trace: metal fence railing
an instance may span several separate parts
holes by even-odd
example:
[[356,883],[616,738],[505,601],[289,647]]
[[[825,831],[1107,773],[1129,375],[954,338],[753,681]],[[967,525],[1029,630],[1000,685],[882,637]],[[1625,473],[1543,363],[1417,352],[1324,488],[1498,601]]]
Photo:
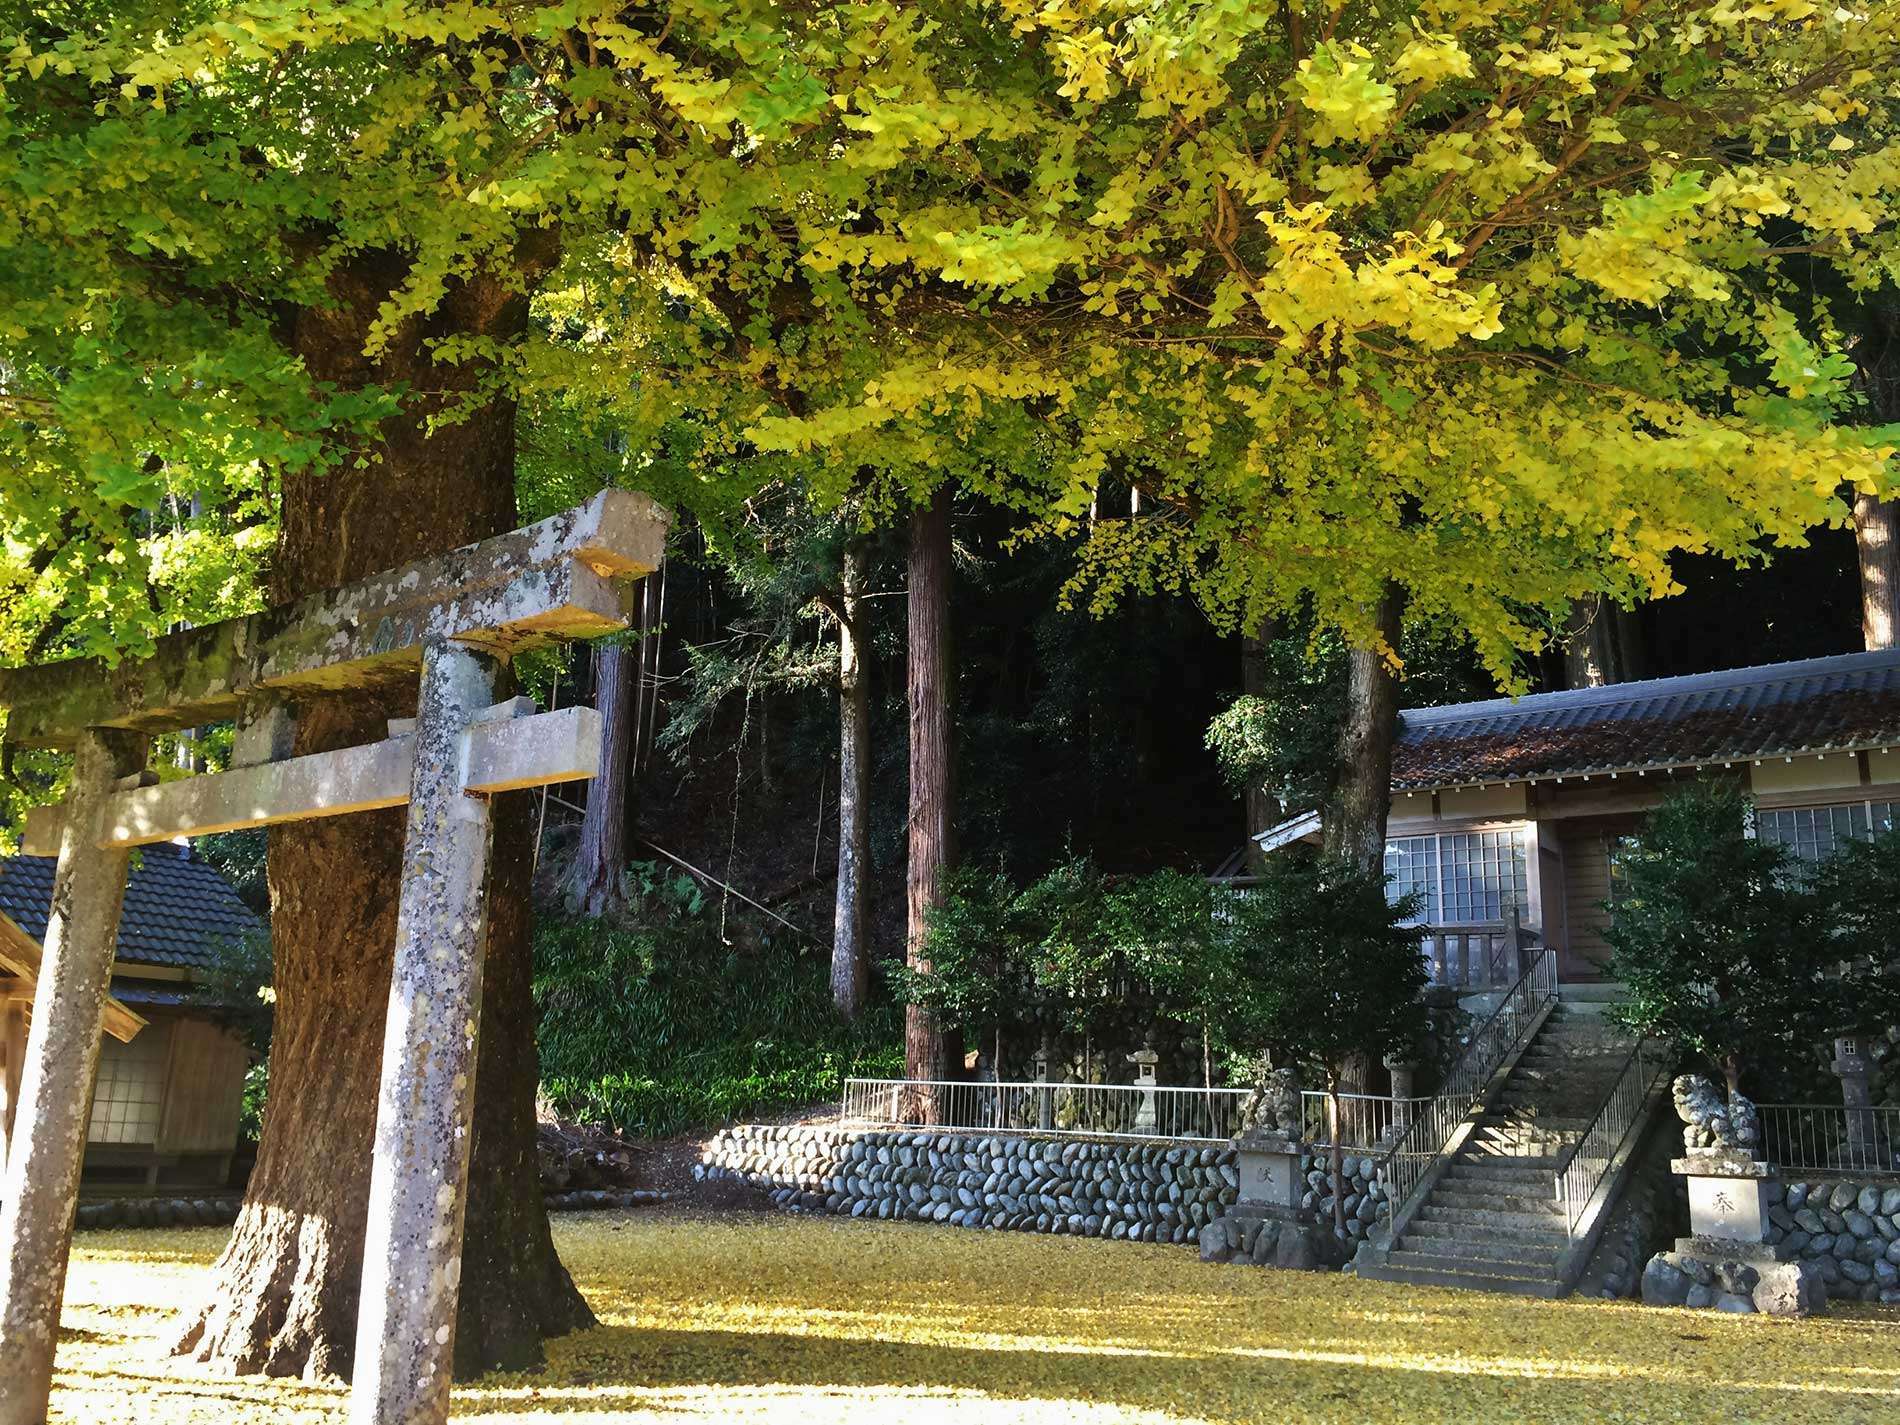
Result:
[[[946,1081],[851,1078],[845,1082],[839,1122],[852,1125],[924,1128],[971,1132],[1013,1132],[1204,1143],[1227,1143],[1242,1129],[1251,1089],[1023,1082]],[[1427,1100],[1395,1100],[1386,1095],[1338,1095],[1339,1142],[1346,1152],[1382,1158]],[[1324,1092],[1306,1092],[1301,1095],[1302,1137],[1316,1148],[1330,1148],[1335,1140],[1333,1108]]]
[[1536,954],[1496,1009],[1474,1032],[1469,1044],[1437,1095],[1418,1102],[1414,1117],[1393,1148],[1384,1168],[1388,1197],[1398,1211],[1444,1152],[1457,1129],[1468,1119],[1496,1071],[1529,1034],[1540,1013],[1557,998],[1556,954],[1547,950]]
[[1573,1239],[1586,1208],[1615,1161],[1618,1150],[1635,1127],[1658,1077],[1669,1073],[1673,1060],[1659,1045],[1641,1039],[1632,1048],[1612,1088],[1563,1167],[1554,1174],[1554,1196],[1565,1215],[1568,1232]]
[[1035,1132],[1084,1136],[1210,1142],[1227,1140],[1236,1130],[1249,1092],[1244,1089],[1016,1082],[860,1079],[846,1079],[839,1119],[850,1124],[987,1132]]
[[1760,1157],[1779,1166],[1784,1171],[1900,1173],[1900,1107],[1848,1108],[1842,1105],[1784,1105],[1762,1104],[1757,1105],[1762,1137]]

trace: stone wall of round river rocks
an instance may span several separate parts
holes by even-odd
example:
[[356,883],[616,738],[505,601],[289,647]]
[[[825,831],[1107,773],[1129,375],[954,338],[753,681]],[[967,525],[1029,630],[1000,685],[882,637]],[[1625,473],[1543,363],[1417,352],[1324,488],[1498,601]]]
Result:
[[1789,1244],[1802,1260],[1813,1262],[1826,1282],[1831,1297],[1900,1304],[1900,1184],[1828,1180],[1770,1185],[1771,1242]]
[[[780,1208],[991,1229],[1032,1231],[1167,1243],[1196,1243],[1201,1227],[1223,1215],[1237,1201],[1238,1177],[1234,1150],[1221,1146],[813,1126],[741,1126],[724,1131],[708,1143],[694,1175],[741,1181],[764,1191]],[[1368,1159],[1349,1159],[1348,1228],[1354,1241],[1388,1210]],[[1306,1206],[1317,1222],[1330,1224],[1333,1206],[1323,1162],[1308,1158]]]

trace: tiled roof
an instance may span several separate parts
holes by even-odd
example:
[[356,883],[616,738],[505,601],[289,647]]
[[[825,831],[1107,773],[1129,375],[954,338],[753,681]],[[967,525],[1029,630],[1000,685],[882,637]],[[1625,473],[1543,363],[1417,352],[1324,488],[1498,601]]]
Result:
[[1414,790],[1614,771],[1694,766],[1767,756],[1900,745],[1900,649],[1732,670],[1403,712],[1394,758],[1393,786]]
[[[206,863],[181,858],[174,846],[146,847],[128,881],[116,955],[121,963],[201,968],[212,964],[216,945],[261,928],[262,923],[218,872]],[[43,940],[47,926],[54,870],[53,858],[20,856],[0,860],[0,910],[35,940]]]

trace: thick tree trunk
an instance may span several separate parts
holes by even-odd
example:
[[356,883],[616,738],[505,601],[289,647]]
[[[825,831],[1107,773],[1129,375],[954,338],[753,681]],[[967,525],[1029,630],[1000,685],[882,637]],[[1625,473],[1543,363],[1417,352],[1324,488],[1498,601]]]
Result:
[[[908,581],[909,802],[907,896],[907,962],[914,971],[928,971],[924,942],[926,912],[941,901],[946,874],[953,861],[954,759],[953,733],[954,666],[950,643],[951,537],[949,490],[942,489],[929,506],[915,510],[911,516]],[[906,1008],[906,1070],[911,1078],[943,1079],[949,1076],[945,1038],[932,1013],[914,1004]]]
[[[1322,849],[1326,856],[1373,875],[1382,874],[1389,808],[1392,757],[1397,725],[1399,684],[1384,651],[1373,647],[1349,652],[1348,703],[1338,742],[1335,779],[1322,812]],[[1396,651],[1402,634],[1403,595],[1397,584],[1389,584],[1376,612],[1377,631],[1389,649]],[[1359,1095],[1371,1092],[1371,1058],[1366,1054],[1348,1056],[1329,1092]],[[1336,1097],[1331,1104],[1336,1115],[1342,1110]]]
[[617,914],[627,909],[624,878],[627,859],[628,792],[641,665],[627,645],[617,641],[595,647],[595,706],[602,719],[603,743],[600,773],[589,784],[579,843],[566,894],[568,903],[577,914],[596,917]]
[[862,1007],[868,982],[868,958],[864,941],[865,916],[864,889],[869,853],[870,706],[863,661],[862,589],[865,572],[865,554],[858,541],[850,541],[844,552],[839,614],[840,663],[839,668],[839,837],[831,981],[835,1008],[844,1019],[855,1019]]
[[[1241,639],[1242,695],[1264,699],[1273,693],[1269,646],[1277,631],[1271,620],[1263,620],[1253,632],[1243,633]],[[1246,866],[1250,873],[1259,874],[1265,871],[1265,855],[1255,841],[1256,837],[1276,825],[1284,812],[1279,801],[1261,784],[1248,785],[1243,794],[1246,839]]]
[[1879,500],[1862,492],[1855,498],[1854,521],[1859,566],[1864,647],[1870,651],[1900,646],[1900,502]]
[[[270,1097],[258,1159],[237,1226],[215,1269],[209,1299],[179,1338],[177,1350],[237,1372],[315,1376],[350,1373],[385,1014],[392,958],[405,812],[398,809],[274,828],[269,853],[276,1002]],[[532,799],[524,792],[496,805],[468,1212],[456,1339],[457,1373],[538,1362],[542,1337],[592,1323],[592,1317],[553,1250],[538,1180],[533,1109],[536,1081],[527,907]],[[466,420],[427,433],[424,410],[411,410],[384,426],[375,467],[287,479],[271,597],[281,602],[513,526],[514,408],[493,399]],[[511,338],[525,328],[526,297],[474,280],[453,292],[438,326],[414,325],[373,362],[362,357],[365,324],[401,272],[394,260],[370,253],[332,278],[335,309],[296,313],[289,338],[316,378],[351,388],[403,380],[423,390],[476,381],[480,372],[431,365],[423,341],[450,329]],[[314,752],[380,739],[387,719],[413,709],[407,699],[354,696],[313,700],[299,709],[296,752]]]
[[[1374,875],[1382,872],[1390,796],[1391,767],[1398,712],[1398,681],[1383,649],[1353,649],[1349,655],[1348,707],[1340,732],[1334,782],[1322,811],[1322,842],[1325,855]],[[1402,629],[1403,595],[1397,584],[1389,584],[1376,612],[1376,629],[1390,650],[1397,650]]]

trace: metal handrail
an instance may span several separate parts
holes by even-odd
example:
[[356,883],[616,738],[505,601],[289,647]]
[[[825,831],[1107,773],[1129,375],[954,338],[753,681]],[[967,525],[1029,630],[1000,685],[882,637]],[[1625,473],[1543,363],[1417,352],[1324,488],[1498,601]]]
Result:
[[1423,1109],[1392,1148],[1384,1168],[1388,1197],[1397,1209],[1403,1206],[1422,1180],[1445,1153],[1446,1147],[1503,1062],[1523,1041],[1538,1013],[1557,997],[1556,954],[1547,949],[1535,956],[1490,1016],[1474,1032],[1469,1045],[1438,1094],[1423,1102]]
[[1672,1061],[1662,1049],[1647,1039],[1639,1039],[1629,1052],[1615,1082],[1563,1166],[1553,1174],[1553,1196],[1565,1216],[1568,1235],[1574,1240],[1578,1223],[1596,1191],[1609,1172],[1617,1150],[1634,1127],[1658,1077],[1668,1072]]
[[1756,1105],[1761,1131],[1760,1155],[1783,1169],[1819,1173],[1862,1172],[1887,1177],[1900,1173],[1900,1107],[1833,1104],[1762,1104]]
[[[1008,1133],[1224,1144],[1245,1127],[1245,1107],[1254,1090],[1242,1088],[1029,1081],[1015,1082],[848,1078],[839,1108],[839,1123],[961,1132]],[[1339,1094],[1342,1151],[1381,1159],[1427,1101],[1367,1094]],[[1332,1147],[1331,1108],[1324,1092],[1303,1091],[1299,1136],[1317,1149]]]

